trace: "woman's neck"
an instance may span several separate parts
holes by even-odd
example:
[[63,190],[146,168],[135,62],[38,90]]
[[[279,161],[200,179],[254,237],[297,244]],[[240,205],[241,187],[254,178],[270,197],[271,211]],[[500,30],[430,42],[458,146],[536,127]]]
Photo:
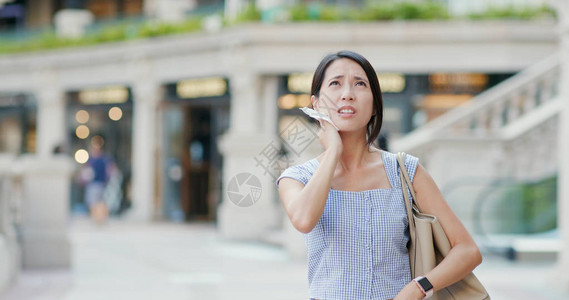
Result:
[[348,171],[355,170],[361,167],[364,163],[367,158],[367,156],[370,152],[369,147],[367,143],[365,132],[363,134],[359,133],[358,134],[354,133],[340,132],[340,136],[342,140],[343,150],[340,159],[338,163],[342,167],[343,171]]

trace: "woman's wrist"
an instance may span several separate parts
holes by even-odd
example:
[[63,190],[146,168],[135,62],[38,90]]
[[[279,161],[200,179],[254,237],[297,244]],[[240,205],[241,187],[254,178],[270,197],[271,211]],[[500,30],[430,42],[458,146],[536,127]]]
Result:
[[416,284],[414,281],[410,281],[404,288],[394,299],[415,299],[420,300],[418,299],[423,299],[425,295],[424,294]]
[[332,157],[336,160],[338,160],[340,157],[342,152],[340,148],[341,146],[339,147],[331,147],[325,150],[325,151],[329,153],[331,157]]
[[426,295],[425,294],[422,290],[418,285],[418,283],[413,280],[411,283],[414,287],[414,295],[415,299],[424,299]]

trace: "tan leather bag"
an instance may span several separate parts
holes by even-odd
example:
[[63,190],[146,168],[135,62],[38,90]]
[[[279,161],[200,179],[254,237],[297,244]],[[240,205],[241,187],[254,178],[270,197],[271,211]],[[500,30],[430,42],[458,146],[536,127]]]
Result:
[[[414,200],[411,207],[407,190],[407,186],[413,198],[416,199],[413,187],[404,163],[406,154],[400,151],[398,158],[402,189],[409,221],[410,241],[408,246],[409,252],[412,278],[423,275],[436,267],[448,254],[451,248],[450,243],[442,227],[435,216],[421,213],[419,207]],[[458,282],[436,292],[431,299],[443,300],[452,299],[463,300],[478,299],[476,300],[490,299],[488,293],[472,272]]]

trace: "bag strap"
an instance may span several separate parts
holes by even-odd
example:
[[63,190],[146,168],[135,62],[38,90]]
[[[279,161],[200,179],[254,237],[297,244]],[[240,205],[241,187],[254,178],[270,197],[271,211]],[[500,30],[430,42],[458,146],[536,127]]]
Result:
[[410,185],[408,181],[409,177],[404,163],[406,154],[403,152],[398,152],[397,157],[399,168],[399,172],[402,192],[404,197],[404,200],[408,218],[409,230],[411,242],[415,240],[415,227],[414,220],[412,214],[412,210],[408,193],[407,186],[412,192],[414,198],[414,191],[412,185]]
[[[409,190],[414,201],[413,200],[413,205],[412,209],[414,209],[418,212],[422,211],[421,210],[419,205],[416,200],[416,194],[411,181],[409,175],[405,166],[406,153],[404,152],[399,152],[397,156],[397,158],[400,168],[400,175],[402,183],[402,187],[404,187],[403,182],[404,180]],[[407,191],[405,189],[404,194],[405,197]]]

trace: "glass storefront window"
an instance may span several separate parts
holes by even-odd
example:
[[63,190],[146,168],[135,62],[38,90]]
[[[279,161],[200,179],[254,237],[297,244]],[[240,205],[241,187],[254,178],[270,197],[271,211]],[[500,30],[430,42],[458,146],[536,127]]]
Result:
[[88,212],[85,189],[90,180],[89,175],[89,159],[92,155],[93,143],[100,144],[103,155],[109,159],[109,166],[116,167],[117,172],[109,175],[107,183],[113,180],[112,188],[108,188],[105,195],[105,199],[112,215],[119,215],[130,207],[130,189],[132,142],[132,110],[133,106],[129,87],[112,86],[71,92],[67,93],[66,121],[67,135],[67,148],[71,157],[77,162],[78,166],[72,186],[71,199],[71,206],[74,214],[84,214]]

